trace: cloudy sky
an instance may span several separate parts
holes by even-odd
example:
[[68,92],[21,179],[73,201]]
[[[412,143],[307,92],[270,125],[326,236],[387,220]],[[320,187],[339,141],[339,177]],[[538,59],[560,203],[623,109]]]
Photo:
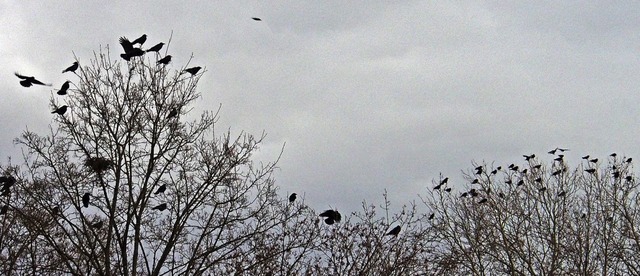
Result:
[[[603,157],[614,151],[640,159],[640,94],[640,2],[552,1],[477,1],[200,1],[192,3],[181,1],[117,1],[8,1],[0,3],[0,86],[2,115],[0,119],[0,158],[17,157],[21,150],[12,142],[26,127],[44,134],[52,120],[47,102],[54,88],[72,76],[58,73],[73,62],[75,53],[81,63],[89,61],[94,51],[109,45],[115,59],[121,50],[117,42],[120,35],[133,39],[144,33],[148,34],[147,47],[174,36],[169,49],[174,67],[184,65],[193,53],[192,65],[206,66],[207,72],[201,79],[199,110],[222,108],[217,129],[269,134],[257,158],[266,161],[275,158],[283,144],[287,143],[275,178],[283,195],[295,191],[317,210],[331,206],[348,212],[358,208],[362,200],[381,204],[381,195],[386,188],[395,207],[416,199],[440,173],[451,177],[453,185],[462,185],[461,170],[469,169],[471,160],[506,164],[522,162],[521,154],[536,153],[547,161],[552,160],[545,152],[557,146],[570,148],[569,163],[575,165],[582,153]],[[13,74],[15,70],[55,84],[53,88],[22,88]],[[260,23],[250,17],[261,17]]]

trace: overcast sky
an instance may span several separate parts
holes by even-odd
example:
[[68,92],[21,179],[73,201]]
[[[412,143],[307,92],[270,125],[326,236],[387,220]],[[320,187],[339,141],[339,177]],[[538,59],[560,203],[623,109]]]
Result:
[[[217,129],[268,134],[257,159],[274,160],[285,141],[285,150],[275,178],[283,196],[295,191],[316,209],[335,207],[346,212],[358,209],[361,201],[382,203],[381,193],[387,188],[395,207],[416,199],[440,173],[451,177],[451,184],[462,185],[461,171],[470,168],[470,162],[523,163],[522,154],[536,153],[548,162],[553,158],[545,152],[557,146],[567,147],[570,165],[575,166],[582,154],[604,157],[613,151],[640,159],[638,143],[640,136],[640,66],[640,1],[548,1],[486,1],[199,1],[191,4],[183,1],[119,1],[8,1],[0,3],[0,86],[2,115],[0,119],[0,157],[4,160],[21,152],[12,142],[26,127],[44,134],[53,121],[47,104],[52,91],[68,79],[75,81],[73,74],[59,74],[77,58],[87,65],[94,51],[109,44],[114,60],[120,52],[119,36],[134,39],[146,32],[147,48],[174,35],[169,49],[173,66],[182,66],[193,53],[191,64],[207,67],[198,89],[203,94],[198,110],[222,108]],[[13,71],[33,75],[55,86],[21,88]],[[261,17],[260,23],[250,17]]]

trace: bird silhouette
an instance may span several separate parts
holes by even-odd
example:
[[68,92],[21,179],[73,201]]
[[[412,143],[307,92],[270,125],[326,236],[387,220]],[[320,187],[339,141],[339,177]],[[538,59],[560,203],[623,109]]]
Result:
[[62,73],[69,72],[74,72],[78,69],[79,65],[79,64],[77,61],[75,62],[69,67],[63,70]]
[[442,184],[438,184],[440,185],[436,185],[433,189],[434,190],[439,190],[442,186]]
[[542,165],[540,164],[536,165],[531,168],[537,169],[540,169]]
[[633,159],[634,158],[629,158],[624,161],[627,163],[631,163]]
[[587,160],[590,158],[590,155],[585,155],[587,156],[583,156],[582,159]]
[[331,218],[328,218],[324,219],[324,220],[327,225],[331,225],[335,223],[335,221]]
[[531,159],[535,158],[535,154],[530,154],[532,155],[523,155],[523,156],[525,159],[525,161],[529,161]]
[[70,85],[70,81],[65,81],[67,82],[64,82],[60,89],[57,93],[59,95],[66,95]]
[[552,176],[556,176],[563,172],[563,170],[561,169],[559,170],[557,170],[552,173]]
[[479,183],[479,179],[475,178],[477,179],[475,179],[470,183],[474,184],[478,184]]
[[91,194],[89,193],[85,193],[82,198],[82,202],[84,207],[87,208],[89,207],[90,199]]
[[290,203],[293,203],[296,199],[297,195],[296,193],[292,193],[289,197],[289,199],[288,197]]
[[97,229],[101,229],[104,223],[102,220],[100,220],[96,222],[91,225],[91,228]]
[[537,178],[533,181],[540,183],[542,182],[542,178],[540,177]]
[[430,220],[431,220],[435,217],[435,213],[431,213],[428,218]]
[[257,17],[253,17],[251,18],[255,21],[262,21],[262,19]]
[[598,162],[598,158],[594,158],[594,159],[589,160],[589,162],[593,163],[597,163]]
[[585,169],[585,172],[592,174],[596,172],[596,169],[590,168],[592,169]]
[[520,180],[515,184],[518,186],[520,186],[524,185],[524,180],[520,179],[522,180]]
[[448,187],[443,190],[448,193],[451,192],[452,188],[450,187]]
[[526,168],[522,170],[522,174],[527,174],[528,170],[528,168],[527,170]]
[[479,201],[477,202],[481,204],[486,202],[489,200],[487,198],[483,198]]
[[22,75],[16,72],[14,73],[18,78],[22,79],[19,83],[24,87],[29,87],[35,84],[36,85],[51,86],[51,84],[46,84],[36,79],[32,76],[28,76]]
[[625,180],[628,181],[632,181],[633,177],[629,175],[625,177]]
[[183,71],[183,72],[187,72],[191,74],[192,76],[196,74],[200,69],[201,71],[201,67],[199,66],[195,67],[188,68],[184,70]]
[[7,213],[8,209],[9,206],[7,205],[5,205],[1,207],[0,210],[0,215],[3,215]]
[[146,50],[146,52],[154,52],[158,53],[162,48],[164,44],[165,43],[161,42],[157,44]]
[[397,225],[399,226],[397,226],[392,229],[387,233],[385,234],[387,235],[396,236],[400,233],[401,229],[401,226]]
[[162,204],[156,206],[152,208],[152,210],[156,210],[163,211],[167,209],[167,205],[166,203],[162,203]]
[[160,193],[164,193],[166,189],[166,184],[164,184],[162,185],[158,188],[154,194],[156,195]]
[[483,170],[483,167],[481,166],[479,166],[475,168],[476,172],[477,175],[482,174]]
[[447,176],[446,178],[445,178],[442,180],[441,180],[440,184],[443,185],[447,183],[449,179]]
[[614,157],[614,158],[618,155],[615,153],[613,153],[608,156],[613,157]]
[[62,106],[52,111],[52,114],[57,113],[55,114],[63,115],[67,112],[68,108],[67,104]]
[[157,64],[161,64],[168,65],[166,64],[170,63],[172,56],[170,55],[168,55],[163,58],[157,61]]
[[468,196],[468,192],[464,192],[459,196],[462,197],[467,197]]
[[619,178],[621,174],[619,171],[614,171],[612,174],[614,178]]
[[121,54],[120,56],[124,59],[128,61],[129,61],[131,57],[141,56],[144,55],[145,51],[140,48],[134,47],[133,48],[133,43],[129,41],[126,37],[120,37],[119,41],[125,52],[125,53]]
[[146,33],[145,35],[144,33],[142,36],[136,39],[132,42],[131,43],[132,45],[137,44],[139,44],[141,46],[146,41],[147,37]]
[[496,169],[495,169],[491,171],[492,176],[493,175],[497,174],[498,170]]
[[176,108],[172,108],[172,109],[169,114],[168,114],[166,118],[169,119],[177,116],[178,114],[178,109]]
[[[326,217],[325,222],[330,225],[334,223],[332,222],[340,222],[341,220],[341,214],[337,211],[329,209],[330,210],[326,210],[320,214],[318,215],[321,217]],[[331,223],[328,222],[331,221]]]

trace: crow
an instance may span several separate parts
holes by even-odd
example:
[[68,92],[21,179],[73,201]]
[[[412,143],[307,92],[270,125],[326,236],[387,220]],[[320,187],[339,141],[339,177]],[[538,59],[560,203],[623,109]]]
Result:
[[618,155],[615,153],[613,153],[608,156],[613,157],[614,157],[614,158]]
[[498,197],[503,198],[505,197],[504,193],[500,192],[498,193]]
[[70,81],[66,81],[65,84],[64,82],[60,89],[57,93],[59,95],[66,95],[70,85]]
[[167,205],[166,203],[162,203],[162,204],[156,206],[152,208],[152,210],[156,210],[163,211],[167,209]]
[[443,185],[447,183],[449,179],[447,176],[446,178],[445,178],[442,180],[441,180],[440,184]]
[[629,175],[625,177],[625,180],[628,181],[632,181],[633,177]]
[[386,235],[396,236],[400,233],[401,229],[401,226],[397,226],[395,227],[389,231]]
[[46,84],[36,79],[32,76],[25,76],[15,72],[14,75],[21,79],[20,84],[24,87],[29,87],[35,84],[37,85],[50,86],[52,85],[50,84]]
[[440,189],[442,186],[442,184],[438,184],[440,185],[436,185],[433,189],[434,190],[440,190]]
[[483,198],[479,201],[477,202],[481,204],[486,202],[489,200],[487,198]]
[[587,156],[583,156],[582,159],[587,160],[590,158],[590,155],[585,155]]
[[625,162],[627,163],[631,163],[633,159],[634,158],[628,158],[628,160],[627,158]]
[[143,45],[147,38],[147,36],[148,35],[144,34],[142,36],[136,39],[132,42],[131,43],[132,45],[137,44],[139,44],[141,46]]
[[163,58],[157,61],[157,64],[162,64],[166,65],[170,63],[172,56],[170,55],[168,55]]
[[483,170],[483,167],[481,166],[479,166],[475,168],[476,172],[477,175],[482,174]]
[[[325,222],[330,225],[333,224],[334,220],[336,222],[340,222],[341,220],[341,215],[338,211],[330,210],[331,209],[327,210],[318,215],[321,217],[326,217]],[[332,222],[330,223],[329,224],[329,219]]]
[[297,194],[296,193],[292,193],[289,197],[289,199],[288,197],[290,203],[292,203],[296,200],[297,196]]
[[525,161],[529,161],[531,159],[535,158],[535,154],[530,154],[532,155],[523,155],[523,156],[525,159]]
[[251,18],[255,21],[262,21],[262,19],[257,17],[253,17]]
[[540,169],[542,165],[540,164],[536,165],[531,168],[537,169]]
[[459,196],[462,197],[467,197],[468,196],[468,192],[464,192]]
[[470,183],[473,184],[478,184],[479,183],[479,179],[475,179]]
[[552,173],[552,176],[556,176],[563,172],[563,170],[561,169],[559,170],[557,170]]
[[87,208],[89,207],[89,203],[91,194],[89,193],[85,193],[82,198],[82,202],[84,207]]
[[96,222],[91,225],[91,228],[97,229],[101,229],[103,225],[104,224],[102,220],[100,220]]
[[497,174],[497,171],[499,170],[495,169],[491,171],[492,176],[493,175]]
[[585,169],[585,172],[592,174],[596,172],[596,169],[590,168],[592,169]]
[[160,193],[164,193],[166,189],[166,184],[164,184],[160,186],[154,194],[156,195]]
[[327,225],[331,225],[334,224],[335,221],[331,218],[327,218],[324,220]]
[[434,219],[435,215],[435,213],[431,213],[428,218],[430,220]]
[[9,206],[7,205],[5,205],[1,207],[0,210],[0,215],[3,215],[7,213],[8,209]]
[[178,114],[178,109],[174,108],[173,108],[167,116],[166,119],[169,119],[177,116]]
[[621,174],[619,171],[616,171],[612,173],[613,177],[615,178],[619,178]]
[[62,71],[62,73],[69,72],[74,72],[78,69],[79,65],[79,64],[77,61],[75,62],[69,67]]
[[140,48],[133,47],[133,43],[128,40],[128,39],[124,37],[120,37],[119,41],[122,46],[125,53],[121,54],[120,56],[124,59],[128,61],[129,61],[131,57],[141,56],[144,55],[145,51]]
[[594,158],[594,159],[589,160],[589,162],[593,163],[597,163],[598,162],[598,158]]
[[525,168],[521,173],[523,174],[527,174],[528,170],[528,169]]
[[191,74],[192,76],[196,74],[200,69],[201,71],[201,67],[199,66],[195,67],[188,68],[184,70],[183,71],[183,72],[187,72]]
[[516,186],[520,186],[524,185],[524,180],[520,179],[522,180],[519,180],[516,184]]
[[154,52],[158,53],[162,48],[164,44],[165,43],[161,42],[157,44],[146,50],[146,52]]
[[58,108],[53,111],[52,110],[52,114],[57,113],[55,114],[63,115],[65,114],[68,108],[68,106],[66,105],[64,105]]
[[540,183],[542,182],[542,178],[540,177],[537,178],[533,181]]
[[451,192],[452,188],[450,187],[446,188],[443,190],[448,193]]

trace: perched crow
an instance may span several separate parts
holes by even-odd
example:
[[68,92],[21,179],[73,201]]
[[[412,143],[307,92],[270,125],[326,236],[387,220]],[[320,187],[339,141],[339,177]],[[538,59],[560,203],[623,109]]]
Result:
[[144,55],[145,51],[140,48],[133,47],[133,43],[128,40],[128,39],[124,37],[120,37],[119,41],[122,46],[125,53],[120,55],[125,60],[129,61],[131,57],[140,56]]
[[447,183],[449,179],[447,176],[446,178],[445,178],[442,180],[441,180],[440,184],[443,185]]
[[512,169],[510,170],[514,171],[518,171],[519,170],[519,166],[514,166],[510,168]]
[[173,108],[167,116],[166,118],[169,119],[177,116],[178,114],[178,110],[177,108]]
[[131,43],[132,45],[137,44],[139,44],[141,46],[146,41],[147,37],[146,33],[145,35],[144,33],[142,36],[136,39],[132,42]]
[[479,179],[475,179],[470,183],[474,184],[478,184],[479,183]]
[[54,206],[56,207],[52,208],[51,212],[53,216],[56,216],[60,214],[61,212],[61,208],[58,206]]
[[630,163],[632,162],[633,158],[628,158],[628,160],[627,158],[625,162]]
[[619,178],[621,174],[619,171],[616,171],[612,173],[613,177],[615,178]]
[[91,228],[97,229],[101,229],[103,225],[104,224],[102,220],[100,220],[96,222],[91,225]]
[[500,192],[498,193],[498,197],[503,198],[505,197],[504,193]]
[[509,185],[513,183],[511,179],[506,180],[505,181],[504,180],[505,184],[509,184]]
[[492,176],[493,175],[497,174],[497,171],[499,170],[495,169],[491,171]]
[[563,171],[561,168],[560,170],[554,171],[552,174],[552,176],[556,176],[563,172]]
[[183,71],[183,72],[187,72],[191,74],[191,75],[195,75],[200,69],[201,71],[201,67],[199,66],[195,67],[188,68],[184,70]]
[[540,169],[542,165],[540,164],[536,165],[531,168],[537,169]]
[[172,56],[170,55],[168,55],[163,58],[157,61],[157,64],[161,64],[168,65],[166,64],[170,63]]
[[477,202],[480,203],[484,203],[488,201],[488,199],[487,198],[483,198],[479,201]]
[[0,215],[3,215],[7,213],[8,209],[9,206],[7,205],[5,205],[1,207],[0,210]]
[[450,187],[446,188],[443,190],[448,193],[451,192],[452,188]]
[[468,196],[468,192],[463,192],[460,197],[467,197]]
[[399,225],[395,227],[389,231],[386,235],[396,236],[400,233],[401,229],[401,225],[400,227]]
[[535,158],[535,154],[530,154],[532,155],[523,155],[523,156],[525,159],[525,161],[529,161],[531,159]]
[[154,194],[156,195],[160,193],[164,193],[166,189],[166,184],[164,184],[160,186]]
[[46,84],[36,79],[32,76],[25,76],[20,74],[16,72],[17,73],[13,73],[19,78],[23,80],[20,81],[20,84],[24,87],[29,87],[35,84],[38,85],[51,86],[51,84]]
[[587,156],[583,156],[582,159],[587,160],[590,158],[590,155],[585,155]]
[[253,20],[256,21],[262,21],[261,18],[256,17],[252,17]]
[[428,218],[430,220],[434,219],[435,215],[435,213],[431,213]]
[[89,203],[91,194],[89,193],[85,193],[82,198],[82,202],[84,207],[87,208],[89,207]]
[[64,105],[58,108],[53,111],[52,110],[52,114],[57,113],[55,114],[63,115],[65,114],[68,108],[68,106],[66,105]]
[[152,208],[152,210],[156,210],[163,211],[167,209],[167,205],[166,203],[162,203],[162,204],[156,206]]
[[633,177],[629,175],[625,177],[625,180],[628,181],[632,181]]
[[481,166],[479,166],[475,168],[476,172],[477,175],[482,174],[483,170],[483,167]]
[[324,220],[327,225],[331,225],[335,223],[335,221],[331,218],[327,218]]
[[161,42],[157,44],[146,50],[146,52],[154,52],[158,53],[162,48],[164,44],[165,43]]
[[542,178],[540,177],[537,178],[533,181],[540,183],[542,182]]
[[57,93],[59,95],[66,95],[70,85],[70,81],[66,81],[65,84],[64,82],[60,89]]
[[614,158],[618,155],[615,153],[613,153],[608,156],[613,157],[614,157]]
[[292,193],[289,197],[289,202],[292,203],[296,200],[297,196],[297,194],[296,193]]
[[598,158],[594,158],[594,159],[589,160],[589,162],[593,163],[597,163],[598,162]]
[[522,174],[526,174],[528,171],[529,170],[525,168],[522,172]]
[[556,153],[557,149],[558,148],[554,149],[548,152],[550,154],[554,155]]
[[436,185],[433,189],[434,190],[440,190],[440,189],[442,186],[442,184],[438,184],[440,185]]
[[79,65],[79,64],[77,61],[75,62],[69,67],[62,71],[62,73],[69,72],[74,72],[78,69]]
[[515,184],[518,186],[520,186],[524,185],[524,180],[520,179],[522,180],[520,180]]
[[590,169],[585,169],[585,172],[587,172],[591,174],[595,173],[596,171],[597,170],[592,168]]

